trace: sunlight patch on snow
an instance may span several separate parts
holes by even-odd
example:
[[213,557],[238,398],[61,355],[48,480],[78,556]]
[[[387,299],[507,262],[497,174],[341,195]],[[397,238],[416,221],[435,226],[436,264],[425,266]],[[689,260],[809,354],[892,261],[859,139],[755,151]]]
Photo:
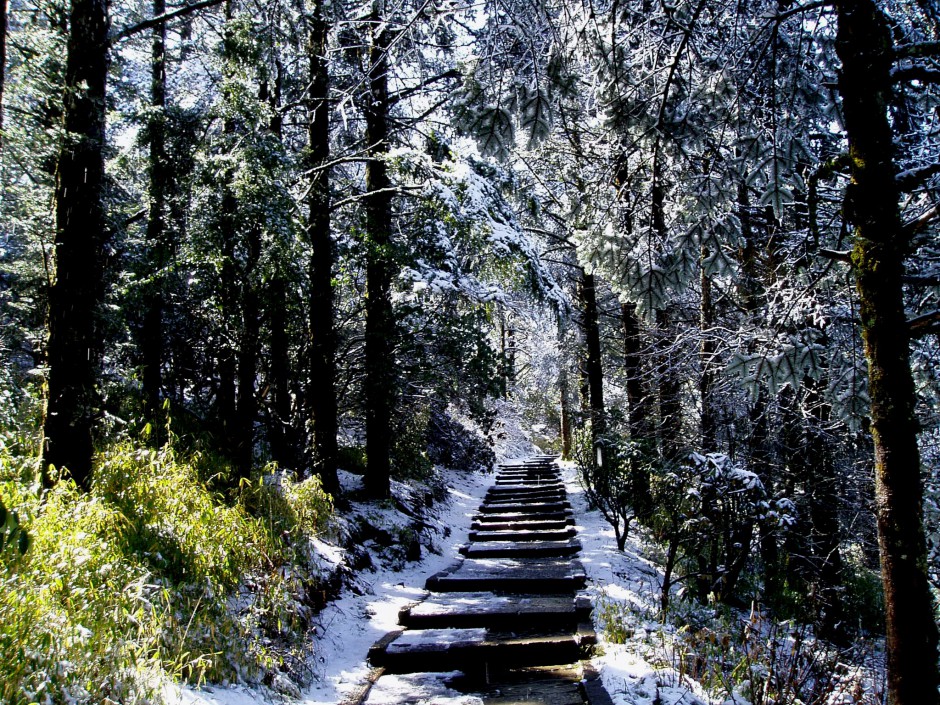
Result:
[[484,705],[479,697],[461,694],[448,687],[445,681],[460,674],[459,673],[391,675],[383,676],[372,690],[365,705],[398,705],[406,701],[410,705]]

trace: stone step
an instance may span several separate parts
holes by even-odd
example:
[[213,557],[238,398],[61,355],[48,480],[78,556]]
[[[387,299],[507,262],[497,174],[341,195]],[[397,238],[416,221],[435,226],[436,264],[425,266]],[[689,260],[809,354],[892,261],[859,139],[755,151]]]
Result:
[[569,510],[557,510],[559,511],[537,512],[501,512],[479,513],[473,517],[473,521],[483,523],[496,522],[535,521],[556,521],[561,520],[574,524],[573,513]]
[[582,632],[541,635],[524,635],[480,628],[460,629],[418,629],[395,632],[375,644],[369,652],[369,660],[372,666],[385,668],[388,673],[441,672],[457,670],[474,672],[485,669],[488,663],[498,664],[500,668],[536,665],[552,665],[573,663],[586,656],[597,637],[585,627]]
[[486,592],[472,593],[432,593],[424,601],[402,609],[399,614],[399,621],[402,626],[419,629],[442,628],[498,627],[507,630],[552,624],[556,628],[574,630],[580,622],[588,622],[591,609],[590,600],[585,597],[530,595],[495,595]]
[[572,556],[579,552],[581,548],[580,542],[570,539],[566,541],[562,540],[480,541],[463,546],[460,550],[462,554],[471,558],[528,557],[567,557]]
[[594,705],[594,701],[584,697],[583,681],[585,674],[582,664],[568,664],[556,666],[535,666],[519,668],[500,669],[490,666],[484,678],[458,677],[449,680],[448,685],[455,690],[478,697],[484,705],[584,705],[588,703]]
[[563,492],[552,491],[547,493],[541,492],[530,494],[489,495],[484,498],[483,503],[488,505],[493,504],[519,503],[546,502],[563,502],[567,501],[567,495]]
[[576,530],[572,527],[553,530],[501,530],[487,529],[469,532],[469,541],[474,542],[503,541],[533,541],[562,540],[572,538],[576,535]]
[[512,501],[510,502],[494,502],[481,505],[478,511],[485,514],[514,513],[531,513],[562,512],[571,509],[571,505],[567,502],[526,502]]
[[558,486],[532,486],[510,485],[504,487],[492,488],[486,493],[486,497],[496,498],[510,496],[534,496],[550,494],[559,495],[566,495],[565,488]]
[[485,530],[507,530],[511,531],[558,530],[564,529],[575,524],[573,517],[543,520],[539,519],[525,519],[502,521],[498,520],[499,515],[486,515],[486,516],[473,521],[470,528],[474,531]]
[[540,477],[533,477],[498,477],[493,484],[494,487],[505,487],[509,485],[519,485],[523,487],[541,487],[545,485],[551,485],[558,484],[558,478],[546,476]]
[[457,566],[442,571],[427,579],[425,589],[437,592],[469,591],[473,592],[486,591],[513,593],[554,594],[576,591],[584,587],[586,580],[585,572],[579,561],[572,559],[526,558],[503,558],[481,559],[467,558]]
[[486,494],[490,495],[501,495],[519,493],[528,494],[542,492],[564,492],[566,488],[560,483],[551,483],[540,486],[524,485],[507,485],[496,487],[491,487]]

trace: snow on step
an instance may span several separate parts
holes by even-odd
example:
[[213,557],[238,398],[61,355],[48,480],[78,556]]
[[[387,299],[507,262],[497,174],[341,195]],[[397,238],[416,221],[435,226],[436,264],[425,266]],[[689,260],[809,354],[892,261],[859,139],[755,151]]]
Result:
[[488,590],[496,592],[528,592],[541,594],[560,593],[578,590],[584,587],[586,580],[584,569],[579,561],[571,559],[509,558],[476,559],[468,558],[455,568],[448,569],[428,578],[426,588],[433,591],[473,591]]
[[389,673],[448,671],[459,669],[465,672],[484,667],[491,661],[501,667],[535,665],[565,664],[577,661],[582,657],[582,640],[586,647],[594,643],[579,632],[553,635],[521,636],[486,629],[473,628],[469,629],[408,629],[382,648],[377,645],[370,653],[370,661],[375,666],[383,666]]
[[500,626],[506,629],[533,624],[573,625],[577,620],[587,620],[591,610],[590,600],[584,597],[532,595],[497,595],[487,592],[472,592],[468,593],[433,593],[424,601],[400,611],[400,623],[404,626],[417,628],[468,627],[487,627]]
[[529,541],[562,540],[574,537],[576,532],[573,526],[561,529],[549,530],[498,530],[484,529],[470,532],[469,537],[470,542],[503,541]]
[[488,515],[483,517],[479,517],[473,521],[470,527],[472,531],[487,530],[510,530],[514,531],[553,530],[562,530],[574,525],[573,517],[553,519],[529,519],[529,515],[525,515],[526,518],[502,521],[498,519],[499,515]]
[[474,518],[474,523],[486,523],[525,522],[563,521],[569,524],[574,524],[573,513],[569,510],[558,510],[560,511],[536,512],[497,512],[477,514]]
[[497,487],[493,487],[488,490],[487,496],[498,496],[508,494],[535,494],[547,492],[564,492],[564,486],[557,483],[552,483],[539,486],[523,485],[506,485]]
[[503,502],[489,503],[482,505],[479,509],[480,512],[489,514],[502,513],[512,513],[527,512],[531,513],[556,512],[570,510],[571,506],[567,501],[563,502],[517,502]]
[[556,540],[486,541],[470,544],[461,548],[461,553],[471,558],[516,557],[566,557],[574,555],[581,550],[581,544],[577,540]]

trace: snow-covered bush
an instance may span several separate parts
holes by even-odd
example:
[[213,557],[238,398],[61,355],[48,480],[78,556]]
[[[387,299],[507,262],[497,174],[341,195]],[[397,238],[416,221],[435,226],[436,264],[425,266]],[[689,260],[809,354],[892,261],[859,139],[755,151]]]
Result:
[[193,682],[230,680],[255,681],[284,674],[297,678],[302,664],[294,658],[311,623],[308,592],[316,588],[316,567],[294,548],[312,538],[331,512],[330,501],[316,481],[295,482],[284,477],[277,483],[254,480],[238,500],[229,500],[209,490],[199,476],[207,471],[198,455],[178,454],[172,447],[141,449],[127,440],[111,445],[98,456],[91,492],[81,492],[67,479],[41,497],[38,487],[25,480],[24,460],[0,448],[0,502],[16,514],[33,543],[16,562],[0,553],[0,701],[5,703],[50,702],[156,702],[154,672]]
[[462,424],[444,409],[436,406],[432,407],[428,426],[428,457],[436,465],[472,472],[486,472],[495,464],[496,458],[493,450],[482,435]]
[[636,517],[644,483],[642,478],[649,473],[649,460],[643,450],[643,446],[612,432],[605,433],[594,442],[590,429],[582,429],[576,433],[573,453],[581,485],[591,506],[599,510],[614,530],[618,549],[623,552],[631,524]]
[[793,523],[793,503],[785,498],[769,498],[757,474],[737,466],[727,455],[716,453],[702,455],[694,452],[682,463],[672,466],[661,466],[652,475],[653,504],[656,509],[653,519],[654,536],[665,545],[664,572],[661,601],[664,610],[668,607],[671,589],[676,583],[689,581],[697,598],[703,602],[712,599],[723,602],[733,599],[739,581],[753,553],[758,525],[767,532],[782,529]]

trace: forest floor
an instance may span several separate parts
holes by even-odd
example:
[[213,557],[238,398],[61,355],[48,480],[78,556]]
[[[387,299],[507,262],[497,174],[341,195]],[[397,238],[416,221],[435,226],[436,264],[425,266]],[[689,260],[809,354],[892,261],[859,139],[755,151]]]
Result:
[[[661,622],[658,609],[662,573],[650,557],[656,547],[632,531],[624,552],[617,552],[613,531],[598,511],[589,509],[573,465],[564,463],[564,477],[583,548],[580,558],[588,576],[586,591],[593,601],[595,626],[600,640],[592,661],[615,705],[749,705],[748,678],[716,684],[716,677],[728,663],[691,662],[687,640],[689,629],[681,614]],[[241,684],[200,688],[167,686],[167,701],[181,705],[247,705],[288,700],[307,705],[335,705],[359,690],[371,671],[366,659],[370,645],[396,627],[400,608],[423,597],[425,579],[461,559],[458,549],[467,539],[470,523],[495,475],[445,470],[447,497],[424,516],[429,528],[420,560],[407,562],[392,557],[379,546],[366,542],[375,569],[359,571],[349,579],[340,596],[320,613],[310,653],[311,685],[301,692],[291,687],[253,688]],[[448,673],[437,677],[383,676],[381,692],[368,701],[369,705],[482,705],[480,698],[456,692],[447,686]],[[872,672],[863,667],[852,667],[840,685],[821,703],[868,702],[840,697],[851,688],[871,689]],[[353,504],[350,512],[369,516],[376,525],[392,528],[409,520],[397,507]],[[732,630],[762,629],[752,612],[742,611],[725,618]],[[499,461],[538,452],[532,444],[516,443],[498,450]],[[687,615],[690,622],[705,623],[710,609],[696,608]],[[341,560],[342,549],[322,545],[327,562]],[[362,479],[343,472],[343,481],[352,489]],[[404,497],[412,488],[397,483],[392,492]],[[710,680],[710,695],[702,684]]]

